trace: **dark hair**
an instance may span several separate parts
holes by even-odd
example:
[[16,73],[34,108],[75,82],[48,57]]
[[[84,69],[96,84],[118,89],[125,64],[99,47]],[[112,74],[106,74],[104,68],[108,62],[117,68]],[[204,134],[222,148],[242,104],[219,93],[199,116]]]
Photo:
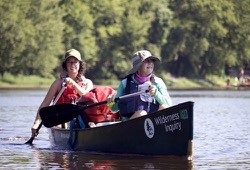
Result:
[[[77,83],[81,81],[82,81],[82,76],[84,76],[86,71],[86,62],[81,60],[79,60],[79,68],[78,73],[76,77],[76,81]],[[63,70],[67,71],[66,63],[67,59],[66,61],[62,62],[62,66]]]

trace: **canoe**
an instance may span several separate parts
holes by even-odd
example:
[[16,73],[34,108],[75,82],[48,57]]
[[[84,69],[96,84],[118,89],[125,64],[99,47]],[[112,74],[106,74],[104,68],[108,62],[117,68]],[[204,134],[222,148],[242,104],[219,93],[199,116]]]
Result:
[[103,126],[97,126],[92,128],[78,129],[71,130],[53,127],[48,128],[51,144],[58,149],[71,149],[77,151],[96,152],[101,153],[124,154],[151,155],[162,156],[182,156],[192,160],[193,155],[193,110],[194,102],[187,101],[157,112],[127,121],[103,123]]

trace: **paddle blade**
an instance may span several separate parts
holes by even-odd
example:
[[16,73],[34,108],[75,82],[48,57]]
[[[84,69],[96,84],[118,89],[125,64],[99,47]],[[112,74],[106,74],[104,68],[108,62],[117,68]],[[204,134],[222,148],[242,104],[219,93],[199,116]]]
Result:
[[47,107],[44,107],[40,109],[40,115],[44,126],[48,128],[64,123],[70,121],[78,115],[82,113],[83,111],[83,110],[82,106],[75,105],[71,104],[66,104],[60,104]]
[[[24,143],[27,144],[28,144],[32,145],[32,143],[35,137],[31,137],[27,142]],[[41,122],[36,130],[37,135],[39,131],[43,124],[42,122]]]
[[34,137],[32,137],[26,142],[24,143],[26,144],[30,144],[31,146],[34,139]]

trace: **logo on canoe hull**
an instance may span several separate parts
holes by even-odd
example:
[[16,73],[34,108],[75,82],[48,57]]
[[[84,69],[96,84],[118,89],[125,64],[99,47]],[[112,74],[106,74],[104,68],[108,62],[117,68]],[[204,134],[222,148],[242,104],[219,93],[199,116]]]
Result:
[[153,138],[154,134],[154,126],[152,121],[150,120],[152,119],[147,118],[146,120],[145,118],[144,124],[144,128],[145,134],[146,134],[148,138]]

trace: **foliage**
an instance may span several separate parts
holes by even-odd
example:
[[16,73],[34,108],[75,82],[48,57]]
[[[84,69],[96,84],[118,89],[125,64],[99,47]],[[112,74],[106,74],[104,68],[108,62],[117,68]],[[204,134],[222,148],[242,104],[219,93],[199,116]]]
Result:
[[[58,7],[57,3],[48,1],[30,1],[13,1],[13,3],[8,1],[0,1],[1,15],[0,23],[1,31],[3,36],[0,40],[2,45],[1,48],[0,62],[4,64],[0,68],[0,73],[2,74],[7,71],[13,74],[25,74],[23,75],[34,74],[46,77],[52,76],[53,70],[58,66],[58,59],[57,57],[61,52],[63,48],[61,41],[63,24],[59,15],[60,11]],[[3,15],[2,11],[6,12]]]
[[[241,1],[231,0],[159,0],[154,1],[148,0],[111,0],[107,1],[93,0],[67,0],[51,1],[47,0],[41,1],[26,0],[22,1],[10,0],[1,0],[0,5],[0,74],[3,75],[7,72],[13,75],[35,75],[45,77],[57,77],[61,69],[61,63],[64,53],[67,49],[74,48],[80,51],[87,64],[87,77],[98,83],[102,80],[107,81],[121,79],[131,67],[131,58],[134,52],[145,48],[162,59],[162,65],[157,69],[157,73],[167,72],[176,77],[185,77],[197,79],[204,78],[208,75],[225,75],[225,68],[249,68],[250,60],[250,52],[249,48],[250,42],[249,28],[250,10],[250,0]],[[171,79],[166,81],[171,83]]]
[[97,43],[100,48],[98,52],[99,61],[94,69],[92,70],[90,75],[94,75],[95,78],[116,78],[121,79],[130,68],[132,64],[130,60],[134,52],[143,49],[148,49],[154,54],[160,56],[161,44],[166,41],[167,36],[169,29],[169,25],[171,18],[171,12],[168,10],[166,1],[158,1],[154,2],[149,0],[130,0],[126,1],[118,0],[108,1],[92,1],[92,10],[95,20],[94,26],[97,39]]
[[32,75],[27,76],[21,75],[13,75],[7,72],[6,72],[1,76],[0,77],[0,85],[9,85],[9,84],[13,85],[17,85],[21,87],[23,86],[26,87],[29,85],[33,85],[31,86],[38,85],[36,86],[44,85],[48,87],[54,80],[55,79],[49,78],[43,78],[38,76]]
[[0,37],[1,35],[0,42],[1,46],[0,47],[0,74],[3,75],[5,71],[6,72],[10,71],[11,72],[13,67],[17,64],[20,59],[21,54],[23,50],[27,49],[27,44],[29,37],[29,31],[26,29],[32,26],[30,21],[25,18],[28,12],[30,4],[29,2],[24,2],[12,0],[8,1],[9,0],[2,0],[0,3]]
[[85,61],[91,65],[95,65],[95,62],[99,59],[95,57],[98,47],[96,44],[96,37],[94,36],[93,19],[92,15],[91,14],[90,15],[91,11],[89,3],[92,1],[82,0],[72,0],[70,1],[66,0],[62,0],[60,3],[60,8],[61,8],[63,12],[62,16],[65,27],[64,31],[63,40],[64,45],[66,50],[67,49],[74,48],[78,50],[81,54]]
[[165,55],[171,56],[168,61],[169,63],[169,71],[178,76],[199,77],[205,77],[206,74],[221,74],[227,64],[234,65],[236,61],[236,46],[232,46],[230,41],[231,37],[230,33],[233,29],[238,27],[239,22],[236,17],[234,7],[235,3],[231,0],[221,0],[215,1],[211,0],[203,1],[187,1],[177,0],[175,1],[171,1],[170,8],[174,11],[175,17],[175,26],[170,33],[168,44],[166,44],[166,50],[164,51]]

